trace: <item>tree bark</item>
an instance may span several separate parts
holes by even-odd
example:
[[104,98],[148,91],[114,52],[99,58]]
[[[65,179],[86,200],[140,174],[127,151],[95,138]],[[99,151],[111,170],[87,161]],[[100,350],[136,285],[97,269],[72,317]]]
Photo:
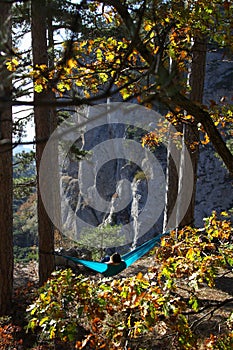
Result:
[[[0,214],[1,212],[0,219],[0,315],[6,314],[10,311],[11,305],[13,286],[13,215],[12,211],[13,205],[13,186],[12,153],[12,123],[11,92],[12,89],[10,73],[4,64],[4,56],[0,56],[0,78],[1,96],[3,101],[0,106]],[[1,38],[5,38],[6,42],[1,42],[2,45],[9,48],[11,47],[11,4],[6,2],[1,4],[0,19],[0,24]],[[4,102],[4,100],[10,103]]]
[[165,206],[164,213],[163,230],[164,232],[168,230],[176,228],[177,207],[178,187],[179,182],[178,179],[178,174],[180,166],[180,150],[176,143],[174,139],[174,134],[172,125],[170,123],[169,130],[168,140],[167,153],[167,158],[166,179],[166,183]]
[[[54,268],[54,255],[52,254],[54,250],[54,227],[52,222],[45,209],[41,195],[39,186],[37,185],[38,194],[38,225],[39,247],[39,283],[41,285],[47,280]],[[43,106],[43,101],[48,100],[51,96],[51,94],[44,90],[40,93],[34,92],[34,99],[35,105],[34,110],[34,114],[36,133],[36,156],[37,178],[37,184],[39,183],[39,177],[40,163],[46,142],[41,140],[48,140],[54,128],[54,121],[55,117],[53,111],[50,107]],[[48,66],[47,40],[46,25],[46,1],[44,0],[36,1],[38,0],[33,0],[31,4],[32,20],[32,39],[33,61],[34,66],[44,64]],[[51,188],[51,198],[52,201],[53,192]]]
[[[184,124],[184,130],[183,134],[185,145],[188,151],[192,166],[192,171],[189,169],[182,169],[183,174],[182,175],[184,184],[187,181],[187,186],[189,185],[187,179],[189,173],[192,176],[193,188],[192,196],[186,212],[183,218],[180,218],[179,222],[179,226],[182,227],[194,224],[194,213],[195,209],[196,189],[197,176],[199,153],[199,134],[198,127],[196,122],[190,124]],[[194,44],[192,50],[192,57],[191,70],[190,83],[191,91],[189,97],[191,101],[201,104],[203,99],[204,84],[205,78],[206,55],[207,47],[205,38],[197,37],[194,40]],[[186,202],[186,194],[187,188],[184,187],[179,189],[180,199],[181,205]]]
[[201,123],[210,139],[216,151],[222,159],[227,168],[231,175],[233,175],[233,156],[227,146],[220,134],[209,114],[209,113],[202,108],[197,104],[190,100],[180,93],[176,93],[174,96],[174,100],[179,107],[186,109],[187,113],[194,116],[196,123]]

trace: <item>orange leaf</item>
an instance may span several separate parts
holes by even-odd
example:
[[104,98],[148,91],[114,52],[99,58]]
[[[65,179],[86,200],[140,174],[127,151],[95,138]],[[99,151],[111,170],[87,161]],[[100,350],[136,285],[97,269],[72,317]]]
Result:
[[143,276],[142,272],[139,272],[137,275],[137,279],[140,280],[144,279],[143,278]]
[[209,136],[206,134],[205,133],[204,140],[201,140],[201,143],[204,145],[209,143],[210,141]]

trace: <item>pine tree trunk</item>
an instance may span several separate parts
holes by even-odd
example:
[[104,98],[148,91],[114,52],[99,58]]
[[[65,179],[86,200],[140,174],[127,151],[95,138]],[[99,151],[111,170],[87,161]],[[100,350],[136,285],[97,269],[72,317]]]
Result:
[[176,227],[177,207],[178,185],[179,181],[178,180],[178,175],[180,164],[180,152],[179,148],[176,143],[174,137],[174,128],[171,124],[169,128],[169,133],[168,138],[169,136],[167,151],[167,158],[166,181],[165,207],[164,214],[163,231],[166,231],[170,229],[174,229]]
[[[179,223],[180,227],[194,224],[194,214],[195,206],[196,190],[197,174],[199,154],[199,133],[197,123],[193,122],[192,124],[184,124],[184,130],[183,135],[185,144],[189,153],[192,165],[192,171],[189,169],[183,169],[183,182],[186,181],[187,185],[180,189],[180,201],[181,206],[186,202],[188,181],[192,180],[193,184],[193,190],[191,199],[184,217],[179,219]],[[190,85],[191,87],[190,100],[195,102],[202,103],[203,96],[205,75],[206,55],[206,40],[197,37],[194,41],[192,52],[193,53],[192,58],[191,70]],[[190,174],[193,173],[193,178],[188,180],[188,174]]]
[[[41,285],[47,280],[54,268],[54,256],[51,254],[54,249],[54,227],[47,213],[43,203],[40,191],[40,188],[37,188],[38,192],[38,224],[39,246],[39,281]],[[49,138],[54,128],[54,114],[51,108],[43,104],[44,100],[48,101],[52,96],[49,92],[44,90],[40,93],[34,92],[34,115],[36,131],[36,156],[37,178],[37,182],[39,185],[39,176],[40,162],[46,142]],[[46,26],[47,21],[46,14],[46,1],[44,0],[36,1],[38,0],[33,0],[31,5],[32,19],[32,38],[33,60],[34,66],[44,64],[48,67],[48,62]],[[51,191],[51,196],[53,195]]]
[[[13,189],[12,158],[12,121],[11,94],[12,87],[11,84],[10,72],[7,71],[4,65],[4,56],[0,56],[0,80],[2,101],[7,101],[0,104],[0,214],[0,295],[0,315],[6,314],[10,311],[13,286],[13,215],[12,211],[13,203]],[[0,24],[1,44],[6,47],[11,47],[11,3],[2,2],[0,16]],[[3,42],[4,38],[7,42]]]
[[[196,123],[184,124],[182,128],[177,130],[183,133],[183,144],[181,154],[178,156],[178,151],[172,141],[172,139],[169,140],[167,161],[166,194],[164,220],[164,230],[194,224],[194,215],[196,191],[197,172],[199,152],[198,148],[199,138],[198,128]],[[201,103],[203,95],[205,73],[206,53],[206,41],[196,37],[193,47],[193,54],[191,68],[190,86],[191,86],[190,100],[192,101]],[[176,162],[174,162],[174,156],[176,153]]]

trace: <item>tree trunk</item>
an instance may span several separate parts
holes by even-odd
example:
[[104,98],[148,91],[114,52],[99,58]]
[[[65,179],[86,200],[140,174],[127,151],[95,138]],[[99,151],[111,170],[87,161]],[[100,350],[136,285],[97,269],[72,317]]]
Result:
[[166,181],[166,185],[165,204],[164,215],[163,230],[164,232],[170,229],[174,229],[176,226],[177,201],[178,191],[178,173],[180,165],[180,152],[179,148],[176,143],[174,137],[174,129],[170,123],[169,130],[168,141],[167,154],[167,158]]
[[[0,315],[6,314],[10,311],[13,287],[13,215],[12,211],[13,203],[13,185],[12,162],[12,110],[10,102],[11,100],[11,89],[12,91],[10,72],[6,70],[6,66],[4,64],[4,56],[0,56],[0,84],[2,101],[9,101],[9,105],[7,102],[2,102],[0,106],[0,214],[1,212],[0,219]],[[3,48],[7,47],[11,47],[11,3],[3,2],[1,6],[0,19],[0,31]],[[5,38],[6,42],[2,42]]]
[[[53,254],[54,248],[54,227],[47,213],[43,203],[39,187],[38,190],[38,224],[39,246],[39,281],[41,285],[47,280],[54,268],[54,258]],[[51,98],[51,94],[44,90],[40,93],[34,92],[34,101],[35,105],[34,110],[34,115],[36,131],[36,156],[37,178],[37,182],[39,185],[39,174],[40,162],[46,142],[50,136],[54,128],[54,115],[53,110],[49,107],[43,106],[43,101]],[[38,0],[33,0],[31,4],[32,20],[32,38],[33,60],[34,66],[44,64],[48,67],[48,62],[46,26],[46,1],[44,0],[36,1]]]
[[[179,131],[183,133],[182,147],[180,156],[170,136],[168,147],[168,159],[167,176],[167,188],[165,205],[164,226],[164,230],[194,224],[194,215],[196,191],[197,171],[199,151],[198,149],[199,139],[199,134],[196,122],[189,124],[183,124],[183,128],[177,127]],[[201,103],[203,95],[206,57],[206,41],[196,38],[193,47],[193,54],[191,67],[190,86],[191,86],[190,101]],[[176,162],[174,162],[174,156],[175,154]]]
[[[197,174],[199,154],[199,133],[197,123],[193,122],[192,124],[184,124],[184,129],[183,134],[185,145],[188,151],[192,166],[191,172],[190,169],[182,169],[183,174],[182,175],[184,183],[186,181],[188,187],[188,180],[189,182],[188,175],[192,176],[193,188],[192,196],[186,212],[183,218],[180,218],[179,224],[181,227],[194,224],[194,214],[195,206],[196,190]],[[190,100],[202,104],[205,76],[206,54],[207,47],[206,44],[206,40],[196,37],[194,43],[192,50],[192,57],[191,70],[190,83],[191,91],[190,96]],[[186,185],[183,189],[183,191],[180,187],[180,198],[181,206],[186,203],[187,191]]]
[[[59,161],[59,152],[58,148],[59,140],[53,137],[53,142],[50,147],[50,151],[51,159],[53,159],[53,163],[52,168],[50,165],[50,182],[47,176],[47,183],[50,187],[50,192],[52,188],[52,191],[53,204],[52,211],[52,220],[56,228],[54,233],[60,236],[61,235],[60,228],[62,227],[61,220],[61,209],[60,186]],[[46,11],[47,15],[48,42],[50,53],[48,57],[48,65],[50,70],[54,69],[55,47],[54,41],[53,22],[53,0],[47,0],[47,5],[48,11]],[[53,105],[50,110],[53,117],[51,121],[53,132],[57,126],[57,110],[55,106],[56,98],[55,94],[50,90],[48,94]],[[49,205],[51,206],[51,196],[49,199],[50,203]],[[51,164],[51,162],[48,163]]]
[[193,224],[194,220],[195,189],[195,182],[197,171],[197,164],[198,158],[193,156],[197,154],[195,152],[192,156],[191,144],[193,137],[192,130],[183,123],[181,156],[179,174],[179,179],[177,201],[176,226],[177,228]]

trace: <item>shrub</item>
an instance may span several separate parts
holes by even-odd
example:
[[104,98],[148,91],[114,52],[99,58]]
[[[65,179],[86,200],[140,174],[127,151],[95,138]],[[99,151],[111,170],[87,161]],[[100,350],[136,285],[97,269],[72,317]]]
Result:
[[[215,278],[219,268],[227,268],[233,261],[233,248],[231,242],[232,228],[230,223],[225,220],[217,220],[217,216],[215,212],[211,217],[207,219],[203,230],[187,227],[177,232],[173,231],[167,236],[162,239],[161,246],[154,249],[154,264],[144,277],[140,272],[137,276],[119,279],[106,279],[88,278],[81,275],[75,276],[71,270],[57,271],[41,290],[38,297],[28,310],[28,330],[41,329],[43,337],[47,339],[60,339],[67,342],[73,342],[75,349],[104,349],[108,350],[132,348],[148,349],[156,345],[164,348],[164,340],[169,340],[166,348],[178,350],[200,349],[200,344],[195,329],[190,321],[190,316],[196,317],[204,311],[207,317],[215,312],[222,305],[216,300],[206,306],[198,299],[198,292],[203,283],[213,288],[215,282]],[[228,323],[228,334],[211,335],[202,343],[203,349],[230,349],[232,342],[232,316]],[[213,342],[212,348],[207,345]],[[182,290],[182,280],[185,285]],[[204,320],[202,315],[200,322]],[[233,300],[229,299],[225,303]]]
[[147,179],[145,173],[142,171],[137,171],[134,176],[134,180],[137,181],[142,180],[146,180]]

